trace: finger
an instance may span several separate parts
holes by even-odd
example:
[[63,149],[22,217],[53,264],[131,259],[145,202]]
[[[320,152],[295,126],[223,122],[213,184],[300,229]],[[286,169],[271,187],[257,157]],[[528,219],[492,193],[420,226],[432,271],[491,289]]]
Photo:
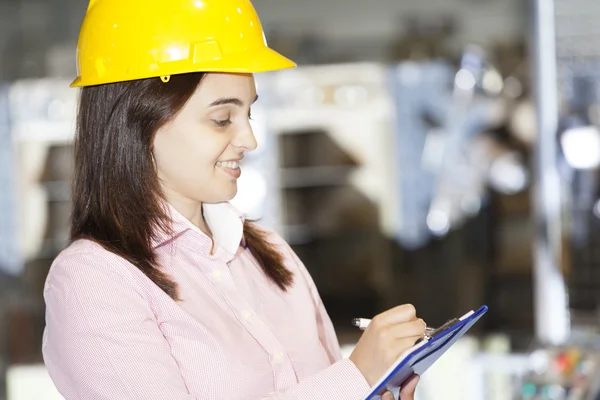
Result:
[[399,339],[395,341],[390,344],[390,350],[387,355],[386,362],[392,364],[397,361],[400,357],[404,355],[405,352],[414,346],[416,341],[422,338],[422,336],[411,337],[407,338]]
[[405,304],[393,308],[384,312],[373,318],[373,322],[380,323],[387,325],[395,324],[399,323],[412,321],[416,319],[416,310],[414,306],[410,304]]
[[382,400],[395,400],[392,392],[388,391],[384,393],[382,397]]
[[394,348],[398,349],[401,353],[411,348],[415,345],[417,341],[423,338],[422,334],[421,336],[414,336],[406,338],[397,339],[394,344]]
[[419,382],[420,378],[419,376],[415,374],[405,382],[400,392],[400,400],[414,400],[414,396],[418,382]]
[[426,328],[425,322],[421,318],[413,321],[409,322],[394,324],[386,327],[383,333],[388,337],[392,339],[397,339],[413,337],[417,336],[421,337],[425,334]]

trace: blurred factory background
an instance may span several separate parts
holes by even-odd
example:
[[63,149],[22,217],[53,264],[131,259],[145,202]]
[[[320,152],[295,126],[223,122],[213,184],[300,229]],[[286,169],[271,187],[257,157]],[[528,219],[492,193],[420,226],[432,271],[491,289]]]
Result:
[[[271,46],[299,63],[298,69],[256,76],[260,100],[252,110],[259,149],[248,157],[235,203],[251,218],[258,218],[284,235],[310,270],[347,352],[360,334],[349,325],[351,317],[370,316],[399,303],[412,303],[429,325],[438,325],[484,303],[491,309],[484,319],[421,380],[417,400],[600,399],[600,175],[600,3],[594,0],[369,0],[254,0]],[[67,87],[74,76],[77,33],[87,6],[84,0],[0,0],[0,400],[59,399],[42,366],[41,337],[44,325],[43,284],[51,262],[67,242],[74,119],[78,91]]]

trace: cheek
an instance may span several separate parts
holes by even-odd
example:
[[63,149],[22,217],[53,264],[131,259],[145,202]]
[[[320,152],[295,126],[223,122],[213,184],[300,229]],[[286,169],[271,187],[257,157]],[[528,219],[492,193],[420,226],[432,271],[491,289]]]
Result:
[[193,166],[192,160],[194,160],[195,148],[184,142],[174,135],[157,136],[154,147],[154,153],[159,171],[162,175],[172,179],[177,175],[176,171],[185,171]]
[[154,151],[159,171],[163,178],[172,181],[193,181],[197,180],[202,176],[211,172],[218,160],[227,149],[228,143],[225,136],[212,132],[200,132],[197,134],[187,134],[157,135],[154,145]]

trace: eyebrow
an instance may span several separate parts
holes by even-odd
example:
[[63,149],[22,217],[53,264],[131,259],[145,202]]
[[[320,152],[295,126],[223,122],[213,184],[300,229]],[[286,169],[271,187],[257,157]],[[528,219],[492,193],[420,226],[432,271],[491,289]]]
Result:
[[[241,108],[244,104],[240,99],[232,97],[228,97],[226,98],[221,98],[216,100],[209,104],[209,107],[220,106],[220,105],[231,104],[235,105]],[[252,104],[254,103],[258,100],[259,96],[257,94],[255,98],[252,102]]]

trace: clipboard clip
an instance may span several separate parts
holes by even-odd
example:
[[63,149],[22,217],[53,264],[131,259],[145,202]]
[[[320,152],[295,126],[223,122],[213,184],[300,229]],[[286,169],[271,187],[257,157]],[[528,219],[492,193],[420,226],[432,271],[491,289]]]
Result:
[[460,319],[456,318],[455,318],[448,321],[441,326],[437,328],[427,328],[422,338],[418,339],[415,343],[415,345],[423,341],[424,340],[430,340],[434,338],[438,335],[455,325],[456,323],[460,322]]

